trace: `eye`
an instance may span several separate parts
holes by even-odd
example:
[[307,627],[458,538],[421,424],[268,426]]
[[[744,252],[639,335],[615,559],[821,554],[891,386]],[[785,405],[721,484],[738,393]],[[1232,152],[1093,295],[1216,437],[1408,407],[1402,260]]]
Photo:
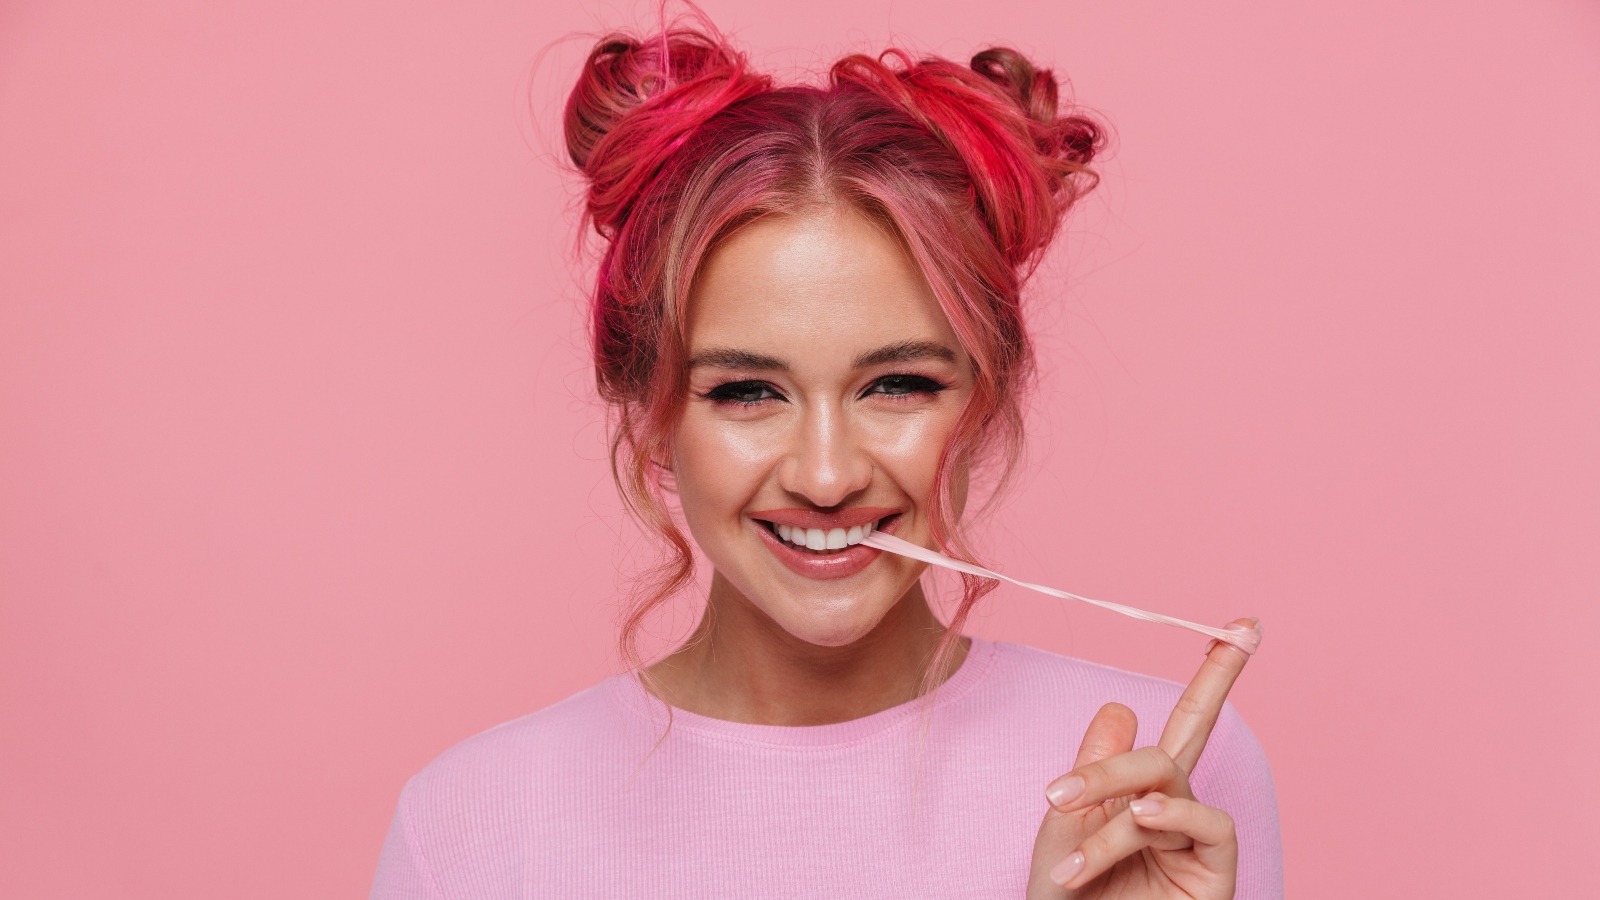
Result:
[[718,403],[731,403],[747,406],[773,399],[781,400],[785,399],[770,384],[760,381],[740,381],[722,384],[702,394],[702,398]]
[[947,389],[947,385],[926,376],[910,374],[891,374],[875,379],[863,393],[863,396],[878,393],[893,397],[898,397],[922,394],[933,396]]

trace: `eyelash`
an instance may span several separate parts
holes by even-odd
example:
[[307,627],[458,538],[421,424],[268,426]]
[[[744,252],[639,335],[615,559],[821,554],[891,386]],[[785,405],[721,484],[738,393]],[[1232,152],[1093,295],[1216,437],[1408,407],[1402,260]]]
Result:
[[[786,399],[768,382],[748,380],[724,383],[700,395],[704,399],[721,404],[735,404],[739,406],[752,406],[769,399]],[[935,395],[949,388],[949,385],[923,375],[898,373],[881,376],[873,381],[863,393],[862,397],[874,392],[897,398],[919,394]],[[888,382],[899,381],[904,389],[894,392],[873,390]],[[738,394],[761,390],[769,395],[748,399],[741,399]]]
[[895,380],[906,382],[906,389],[896,393],[883,392],[888,396],[906,396],[914,394],[923,394],[936,395],[947,389],[949,385],[927,376],[904,373],[897,373],[883,376],[874,380],[868,388],[868,392],[888,381]]

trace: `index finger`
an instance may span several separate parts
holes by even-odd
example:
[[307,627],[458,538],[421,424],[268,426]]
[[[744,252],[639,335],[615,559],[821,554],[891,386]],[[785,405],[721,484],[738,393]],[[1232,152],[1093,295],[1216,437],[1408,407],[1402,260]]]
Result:
[[[1210,650],[1200,668],[1179,699],[1166,724],[1158,744],[1186,773],[1191,773],[1198,761],[1225,702],[1229,691],[1250,657],[1243,651],[1225,642],[1218,641]],[[1253,629],[1259,627],[1257,619],[1238,619],[1227,627],[1231,629]]]

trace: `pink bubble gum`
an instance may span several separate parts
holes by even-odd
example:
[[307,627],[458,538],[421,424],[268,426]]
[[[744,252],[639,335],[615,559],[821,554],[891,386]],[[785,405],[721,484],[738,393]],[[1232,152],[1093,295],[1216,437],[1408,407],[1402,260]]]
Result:
[[861,542],[874,548],[959,572],[1002,581],[1030,590],[1060,598],[1079,601],[1141,620],[1184,628],[1236,647],[1247,654],[1253,654],[1260,648],[1264,630],[1258,625],[1252,628],[1236,625],[1219,628],[1200,624],[1111,602],[1096,600],[1048,587],[1021,581],[976,565],[957,560],[883,532],[874,531]]

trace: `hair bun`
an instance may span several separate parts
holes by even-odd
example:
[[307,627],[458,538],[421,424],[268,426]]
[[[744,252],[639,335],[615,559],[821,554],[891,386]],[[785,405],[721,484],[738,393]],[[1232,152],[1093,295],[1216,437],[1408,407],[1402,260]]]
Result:
[[771,88],[770,78],[749,72],[745,57],[718,39],[693,29],[672,29],[644,41],[621,33],[602,38],[592,50],[565,108],[564,128],[568,154],[590,182],[587,213],[597,229],[609,238],[620,227],[640,190],[700,124],[737,101]]
[[1052,71],[1038,69],[1022,54],[1009,48],[995,47],[974,54],[970,64],[971,69],[999,87],[1037,127],[1035,131],[1036,144],[1043,155],[1058,159],[1080,169],[1088,166],[1103,145],[1104,136],[1100,126],[1090,118],[1080,115],[1058,116],[1058,85]]
[[1057,83],[1049,70],[1040,70],[1015,50],[992,48],[975,55],[969,67],[933,56],[916,62],[902,50],[890,50],[875,58],[857,54],[838,61],[833,70],[834,83],[852,84],[890,99],[922,123],[966,163],[980,214],[1010,265],[1027,266],[1049,242],[1066,210],[1097,181],[1089,165],[1103,143],[1102,128],[1091,118],[1078,114],[1059,115]]

